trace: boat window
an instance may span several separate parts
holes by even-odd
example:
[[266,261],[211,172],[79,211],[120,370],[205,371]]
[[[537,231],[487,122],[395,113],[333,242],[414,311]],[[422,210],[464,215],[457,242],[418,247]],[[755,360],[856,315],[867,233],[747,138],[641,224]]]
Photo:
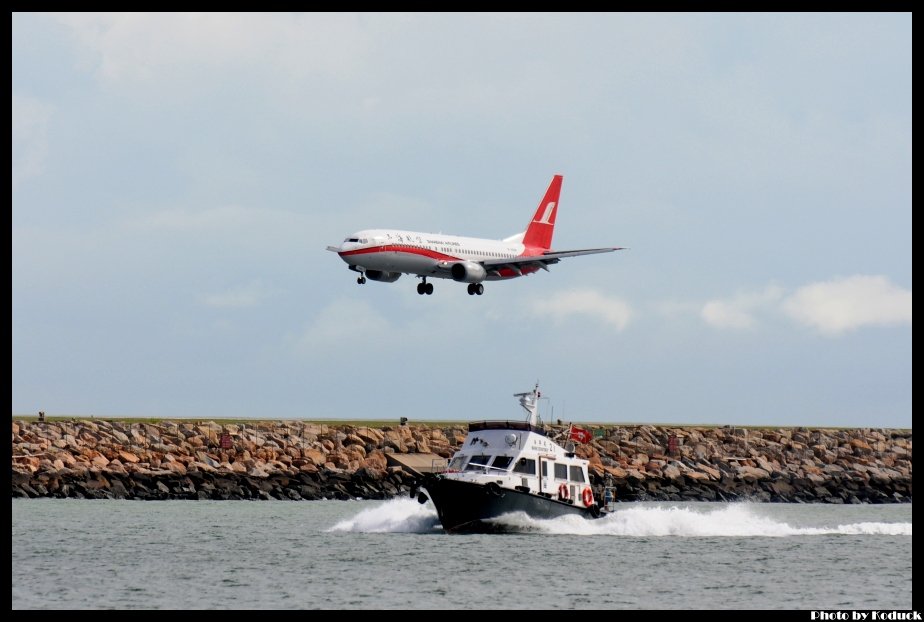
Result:
[[487,455],[476,455],[471,458],[465,470],[478,470],[482,469],[486,465],[487,465],[491,458],[491,456]]
[[497,456],[492,463],[492,467],[506,470],[514,458],[507,456]]
[[583,483],[585,480],[583,469],[579,466],[570,466],[570,480],[575,482],[579,482]]
[[567,480],[567,464],[558,463],[556,462],[554,467],[555,477],[556,479]]
[[446,469],[458,471],[461,470],[466,458],[465,456],[459,456],[454,457]]
[[543,478],[548,477],[548,468],[547,470],[548,463],[546,462],[541,462],[541,474]]
[[531,475],[535,475],[536,469],[536,461],[533,459],[521,458],[516,463],[513,469],[514,472]]

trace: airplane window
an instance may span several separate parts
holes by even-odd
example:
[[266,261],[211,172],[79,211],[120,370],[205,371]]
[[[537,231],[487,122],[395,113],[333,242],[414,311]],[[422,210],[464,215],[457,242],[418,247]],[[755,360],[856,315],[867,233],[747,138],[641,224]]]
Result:
[[357,238],[349,238],[344,241],[348,242],[359,242],[359,239]]

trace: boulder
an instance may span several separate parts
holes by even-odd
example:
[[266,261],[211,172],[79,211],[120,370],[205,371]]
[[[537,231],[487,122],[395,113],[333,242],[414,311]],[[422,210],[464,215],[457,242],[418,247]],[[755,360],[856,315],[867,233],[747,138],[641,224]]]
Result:
[[309,449],[307,450],[303,450],[302,453],[304,458],[311,461],[314,465],[319,466],[323,466],[327,460],[327,453],[316,449]]
[[134,454],[130,452],[124,450],[120,450],[116,453],[118,453],[119,458],[122,463],[137,463],[141,460]]

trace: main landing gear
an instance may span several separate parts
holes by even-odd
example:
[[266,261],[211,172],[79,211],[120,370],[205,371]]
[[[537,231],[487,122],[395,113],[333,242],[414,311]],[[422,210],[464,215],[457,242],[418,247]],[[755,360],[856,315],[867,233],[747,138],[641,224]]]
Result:
[[434,288],[433,283],[426,283],[426,277],[422,277],[423,281],[417,285],[417,293],[420,295],[432,295]]
[[480,283],[473,283],[468,285],[467,290],[469,295],[482,295],[484,291],[484,286]]

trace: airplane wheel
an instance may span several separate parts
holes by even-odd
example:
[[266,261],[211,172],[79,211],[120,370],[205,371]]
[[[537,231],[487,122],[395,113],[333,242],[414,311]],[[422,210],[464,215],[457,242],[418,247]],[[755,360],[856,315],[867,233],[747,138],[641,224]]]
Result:
[[483,285],[479,283],[475,287],[475,293],[479,296],[483,294],[484,290],[484,289]]
[[434,287],[432,283],[428,283],[426,284],[425,285],[425,291],[426,295],[432,295],[433,291],[434,291]]
[[469,284],[467,287],[467,291],[469,295],[475,295],[474,284]]
[[420,295],[424,295],[424,294],[426,290],[426,284],[424,283],[419,283],[417,286],[417,293]]
[[365,284],[366,280],[367,279],[363,276],[361,276],[357,278],[357,282],[360,286],[361,285]]

